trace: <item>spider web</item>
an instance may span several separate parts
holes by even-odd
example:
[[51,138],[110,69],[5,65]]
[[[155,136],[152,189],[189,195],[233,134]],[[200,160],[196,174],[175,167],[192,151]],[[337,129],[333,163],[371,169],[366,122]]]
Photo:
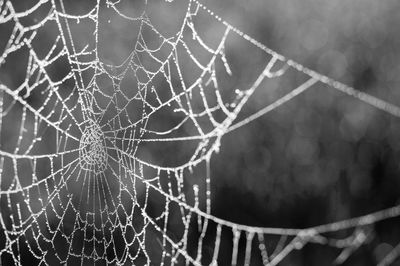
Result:
[[[18,133],[15,140],[0,144],[0,227],[0,254],[3,263],[37,265],[79,264],[158,265],[187,264],[191,265],[218,264],[221,246],[229,246],[231,265],[245,264],[277,265],[294,250],[298,250],[308,243],[328,245],[341,250],[335,262],[341,264],[359,247],[372,237],[371,224],[400,215],[400,205],[360,217],[306,229],[268,228],[241,225],[215,217],[211,211],[211,163],[213,155],[219,151],[221,138],[228,133],[242,127],[284,104],[319,82],[397,117],[400,113],[398,107],[317,73],[275,52],[225,21],[197,0],[188,0],[177,32],[168,36],[159,31],[152,21],[145,8],[135,16],[126,13],[118,1],[98,1],[85,15],[76,15],[66,9],[62,0],[42,0],[20,11],[11,1],[0,0],[0,24],[11,29],[0,56],[0,65],[8,74],[15,69],[13,64],[23,65],[24,72],[19,83],[0,80],[0,134],[7,135],[14,126]],[[262,53],[264,64],[247,88],[237,88],[221,81],[235,76],[227,55],[230,38],[239,39]],[[101,42],[108,42],[99,36],[106,23],[100,23],[100,17],[106,15],[111,12],[122,21],[138,25],[137,34],[129,44],[130,54],[121,60],[104,59],[99,54]],[[265,80],[283,78],[291,72],[300,73],[305,81],[254,114],[243,117],[240,113],[250,98]],[[202,37],[201,26],[197,20],[202,17],[219,23],[218,36],[211,41]],[[398,257],[399,247],[395,247],[382,261],[382,265],[390,264]],[[75,35],[80,29],[89,29],[85,43]],[[347,237],[339,239],[331,238],[331,232],[346,231]],[[231,234],[230,242],[222,241],[222,234]],[[50,45],[37,45],[43,40]],[[172,159],[164,158],[171,154]]]

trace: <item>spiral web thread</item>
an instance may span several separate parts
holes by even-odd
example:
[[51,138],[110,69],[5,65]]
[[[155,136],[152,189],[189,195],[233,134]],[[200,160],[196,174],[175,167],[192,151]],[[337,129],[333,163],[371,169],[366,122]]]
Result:
[[[0,181],[1,225],[0,252],[3,263],[51,265],[77,263],[84,265],[97,263],[136,264],[188,264],[192,265],[217,264],[222,244],[231,246],[231,264],[251,265],[257,261],[265,265],[277,265],[295,249],[301,249],[307,242],[336,247],[340,252],[335,262],[342,263],[360,246],[369,240],[373,232],[368,225],[400,215],[400,205],[360,217],[306,229],[268,228],[241,225],[215,217],[211,212],[211,181],[210,164],[213,154],[219,151],[221,138],[226,134],[243,126],[284,104],[319,82],[400,118],[400,108],[313,71],[275,52],[225,21],[197,0],[189,0],[185,17],[178,33],[169,38],[164,37],[153,25],[145,10],[140,16],[130,17],[118,8],[118,3],[107,2],[106,6],[125,20],[138,21],[140,25],[138,37],[129,56],[120,66],[102,62],[98,54],[99,13],[103,7],[100,1],[85,15],[72,15],[65,11],[63,0],[41,1],[24,11],[16,11],[11,1],[0,0],[0,25],[11,25],[12,31],[0,56],[0,66],[8,72],[13,70],[4,66],[12,55],[24,51],[29,55],[22,84],[15,87],[0,82],[0,133],[4,135],[10,121],[18,124],[19,132],[15,146],[0,144]],[[265,67],[248,88],[235,90],[228,99],[223,95],[227,89],[222,88],[218,80],[220,75],[233,76],[226,51],[228,40],[233,34],[263,52],[266,58]],[[278,79],[290,71],[298,72],[307,77],[305,82],[252,115],[238,120],[239,115],[248,100],[266,79]],[[166,167],[138,157],[140,145],[166,142],[195,142],[195,148],[189,159],[177,167]],[[216,45],[208,44],[197,30],[196,16],[205,16],[224,26]],[[71,24],[79,25],[80,21],[93,24],[94,44],[81,47],[75,44]],[[162,130],[150,127],[153,117],[172,105],[173,112],[180,115],[177,123]],[[33,42],[39,38],[41,29],[50,24],[54,26],[57,33],[50,48],[42,55],[37,52]],[[60,60],[65,60],[69,70],[62,77],[54,78],[48,67]],[[28,26],[22,20],[42,9],[47,10],[47,15]],[[397,258],[400,248],[396,247],[381,262],[382,266],[389,264]],[[189,63],[196,68],[194,79],[185,78],[183,72]],[[121,82],[129,76],[135,81],[136,88],[123,89]],[[144,30],[152,33],[158,41],[155,48],[150,48]],[[188,184],[185,180],[195,173],[199,168],[202,173],[196,184]],[[329,238],[329,232],[346,231],[348,236],[342,239]],[[230,243],[221,243],[223,232],[230,232],[232,236]],[[206,55],[199,59],[191,50],[193,44]],[[111,89],[103,87],[100,80],[103,77],[111,82]],[[188,125],[193,129],[189,134],[177,134]],[[156,197],[161,208],[152,206],[152,197]],[[274,237],[278,237],[273,249],[269,241]],[[39,100],[39,105],[30,102],[31,96]],[[196,93],[202,101],[193,101]],[[151,70],[145,62],[152,61]],[[206,238],[208,253],[204,254]],[[170,233],[175,228],[181,233]],[[187,61],[181,62],[182,53]]]

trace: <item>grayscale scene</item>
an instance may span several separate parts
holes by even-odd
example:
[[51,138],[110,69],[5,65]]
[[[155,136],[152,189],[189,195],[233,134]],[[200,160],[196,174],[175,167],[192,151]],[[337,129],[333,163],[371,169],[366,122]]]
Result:
[[266,265],[270,266],[379,265],[400,265],[400,1],[396,0],[248,0],[0,0],[0,266],[89,265]]

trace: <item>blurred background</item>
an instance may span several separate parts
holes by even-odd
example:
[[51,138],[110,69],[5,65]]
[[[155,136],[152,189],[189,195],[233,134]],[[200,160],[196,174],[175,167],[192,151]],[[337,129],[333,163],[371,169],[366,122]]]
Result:
[[[328,87],[317,84],[305,93],[254,122],[225,136],[221,151],[212,164],[214,172],[213,186],[215,198],[214,205],[216,215],[237,222],[256,225],[284,227],[307,227],[339,220],[364,214],[398,204],[400,154],[399,149],[399,119]],[[398,69],[399,55],[399,38],[397,33],[400,5],[397,1],[308,1],[234,1],[220,1],[207,4],[225,19],[272,49],[314,70],[353,87],[396,105],[400,102]],[[398,244],[399,218],[375,225],[376,238],[370,245],[362,246],[344,265],[374,265],[394,246]],[[302,252],[295,252],[285,265],[330,265],[336,253],[312,244],[305,247]],[[292,81],[282,81],[275,86],[260,88],[258,92],[267,99]],[[253,97],[247,105],[257,110],[265,104],[263,97]]]
[[[212,215],[237,223],[255,226],[289,228],[306,228],[363,215],[399,204],[400,178],[400,119],[325,85],[318,83],[307,91],[258,119],[222,136],[220,152],[212,156],[211,173]],[[343,83],[400,107],[400,33],[400,2],[393,0],[382,1],[368,0],[341,1],[337,0],[272,1],[254,0],[247,1],[231,0],[208,1],[202,0],[204,4],[229,23],[284,56]],[[221,93],[227,102],[235,101],[235,90],[247,90],[269,61],[268,55],[232,32],[225,43],[226,57],[232,71],[232,76],[217,73]],[[121,65],[131,53],[139,31],[138,22],[128,22],[103,4],[100,14],[99,57],[105,64]],[[179,31],[187,8],[187,0],[162,1],[149,0],[147,4],[143,1],[120,1],[119,8],[131,16],[139,16],[145,10],[155,28],[166,38],[173,36]],[[395,218],[372,225],[373,238],[355,251],[343,265],[375,265],[400,242],[400,218]],[[290,69],[282,77],[264,81],[245,105],[237,121],[247,117],[278,99],[304,82],[307,76]],[[196,146],[182,142],[172,144],[142,144],[137,153],[138,157],[161,166],[176,166],[188,161]],[[301,251],[293,251],[281,265],[331,265],[340,252],[332,248],[308,243]],[[21,52],[0,67],[0,82],[15,89],[24,79],[26,64],[19,64],[26,59]],[[217,46],[225,28],[220,23],[201,11],[194,22],[199,33],[212,48]],[[72,23],[73,38],[78,48],[93,44],[93,23],[89,19]],[[161,131],[179,122],[180,118],[171,108],[150,121],[147,129]],[[84,14],[93,8],[95,1],[69,1],[64,3],[68,14]],[[15,147],[17,127],[14,131],[2,124],[1,145],[3,150]],[[220,266],[230,264],[232,234],[223,235]],[[50,26],[36,42],[38,51],[58,33]],[[59,80],[69,72],[66,62],[59,62],[49,71]],[[10,35],[10,28],[3,24],[0,30],[0,52],[5,47]],[[195,66],[188,65],[182,76],[189,83],[196,77]],[[34,4],[29,1],[11,1],[17,10],[25,10]],[[204,190],[204,184],[197,179],[204,174],[192,174],[187,181],[190,185],[196,183]],[[209,54],[199,48],[196,55],[201,60],[208,61]],[[192,135],[195,127],[187,125],[183,130],[183,136]],[[106,78],[99,83],[106,87],[112,82]],[[339,232],[335,237],[347,237],[350,232]],[[144,37],[149,44],[154,37],[150,33]],[[45,15],[48,10],[44,9],[37,17]],[[273,239],[270,249],[278,240]],[[218,71],[224,67],[216,65]],[[7,119],[13,120],[12,113]],[[205,199],[200,196],[203,206]],[[254,260],[254,265],[262,264]],[[52,147],[42,148],[49,151]]]

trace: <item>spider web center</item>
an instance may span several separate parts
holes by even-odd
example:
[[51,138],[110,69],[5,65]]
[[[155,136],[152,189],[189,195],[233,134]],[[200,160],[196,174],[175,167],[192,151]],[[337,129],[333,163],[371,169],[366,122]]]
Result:
[[98,124],[91,120],[88,124],[83,133],[80,140],[80,163],[82,168],[86,170],[91,171],[97,174],[104,172],[107,167],[107,158],[106,145],[104,135],[100,128]]

